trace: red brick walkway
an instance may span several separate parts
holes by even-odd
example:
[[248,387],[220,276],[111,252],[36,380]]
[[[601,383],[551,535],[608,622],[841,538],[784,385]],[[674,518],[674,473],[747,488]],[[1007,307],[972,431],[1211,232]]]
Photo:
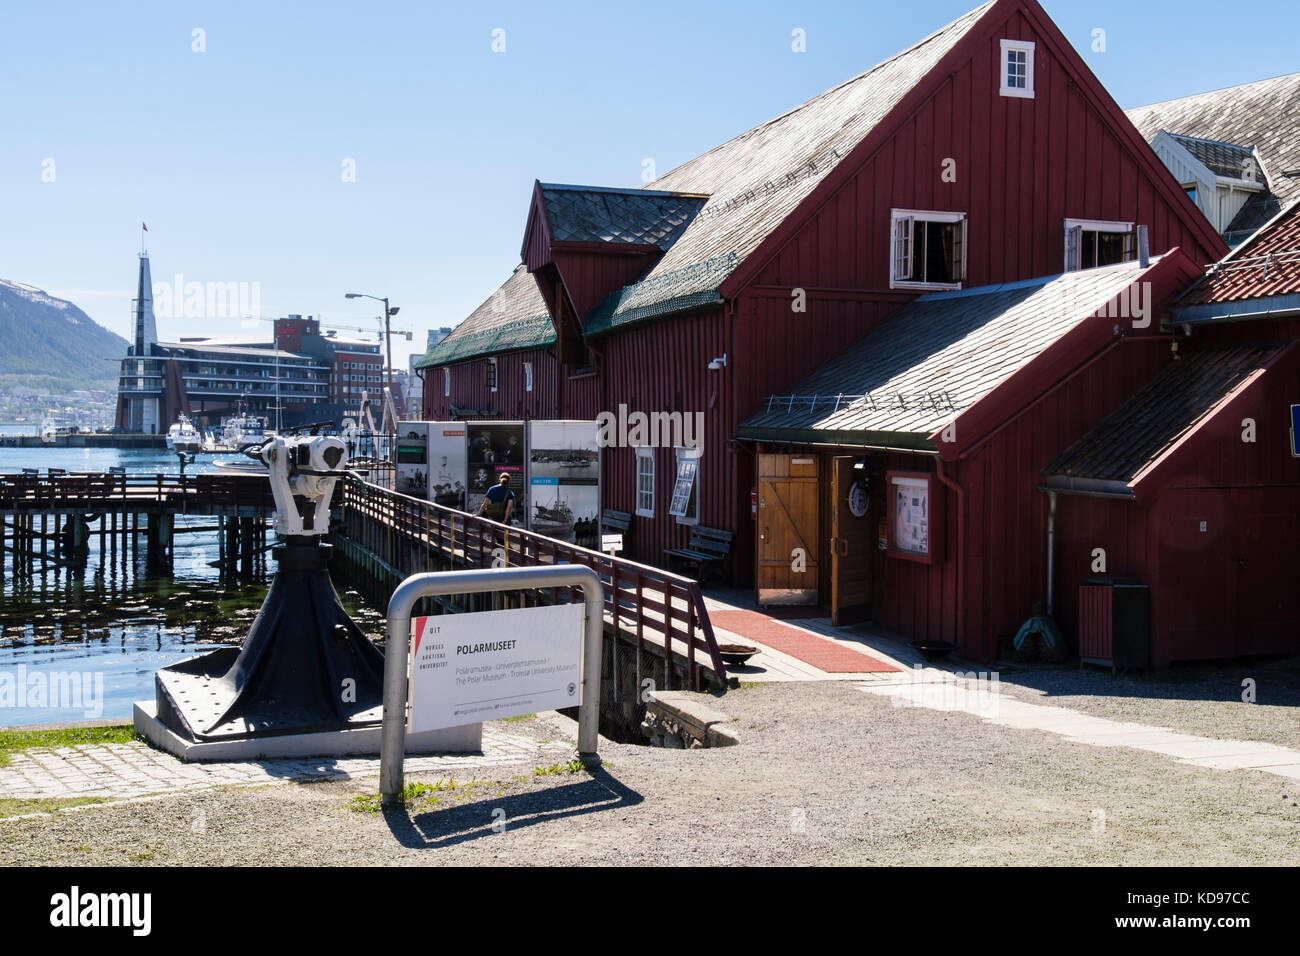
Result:
[[853,645],[838,643],[756,612],[747,610],[710,611],[710,619],[714,626],[751,640],[800,660],[827,673],[863,673],[898,672],[898,668],[879,660]]

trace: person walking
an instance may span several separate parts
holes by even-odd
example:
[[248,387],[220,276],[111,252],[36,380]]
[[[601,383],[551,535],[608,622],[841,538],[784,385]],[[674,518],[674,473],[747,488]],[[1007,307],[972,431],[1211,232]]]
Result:
[[497,484],[489,488],[476,514],[504,524],[509,524],[513,509],[516,495],[509,487],[510,477],[508,473],[500,473]]

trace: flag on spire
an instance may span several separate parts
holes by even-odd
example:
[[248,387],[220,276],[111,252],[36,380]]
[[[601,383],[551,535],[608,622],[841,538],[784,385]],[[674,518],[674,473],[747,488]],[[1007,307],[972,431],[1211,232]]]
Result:
[[142,220],[142,230],[147,232],[147,226]]

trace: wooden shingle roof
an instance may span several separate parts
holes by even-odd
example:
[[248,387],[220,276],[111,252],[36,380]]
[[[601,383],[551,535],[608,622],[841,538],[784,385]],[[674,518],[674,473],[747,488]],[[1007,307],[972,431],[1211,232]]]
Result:
[[665,249],[671,246],[686,229],[708,197],[647,189],[620,189],[541,183],[540,188],[551,231],[551,240],[557,242],[598,242],[653,245]]
[[929,438],[1075,327],[1126,290],[1143,269],[1135,262],[1014,283],[921,296],[792,388],[789,395],[771,395],[762,408],[740,425],[739,436],[758,440],[833,443],[933,449]]
[[1130,485],[1195,426],[1213,414],[1249,378],[1278,356],[1291,343],[1194,348],[1181,353],[1179,360],[1167,364],[1156,376],[1044,469],[1046,487],[1067,491],[1107,491],[1112,494],[1131,494]]
[[1287,204],[1300,198],[1300,72],[1247,84],[1130,109],[1126,115],[1149,142],[1163,129],[1171,134],[1255,147],[1269,190],[1250,199],[1230,224],[1226,232],[1247,232],[1259,227]]
[[427,351],[415,364],[417,368],[432,367],[491,353],[529,348],[545,347],[555,343],[556,336],[547,308],[535,281],[521,263],[509,279],[445,338]]
[[678,241],[640,281],[613,294],[587,319],[587,333],[595,334],[703,301],[716,300],[720,284],[800,203],[987,12],[992,2],[982,5],[910,47],[836,87],[670,171],[648,185],[652,189],[707,194],[711,198]]
[[[591,335],[719,299],[718,288],[734,270],[887,115],[980,20],[995,3],[990,0],[915,44],[847,81],[681,165],[645,186],[648,191],[709,196],[643,279],[613,293],[585,319],[585,332]],[[482,306],[417,363],[420,368],[443,363],[453,354],[463,358],[472,353],[455,340],[500,326],[501,313],[484,317]],[[529,318],[546,308],[536,289],[525,290],[517,272],[494,295],[507,299],[503,312]],[[609,228],[589,201],[600,191],[589,189],[585,209],[574,209],[575,235]],[[520,348],[508,332],[498,332],[499,348]],[[521,328],[520,341],[532,342],[536,336]],[[529,301],[514,302],[516,295]]]

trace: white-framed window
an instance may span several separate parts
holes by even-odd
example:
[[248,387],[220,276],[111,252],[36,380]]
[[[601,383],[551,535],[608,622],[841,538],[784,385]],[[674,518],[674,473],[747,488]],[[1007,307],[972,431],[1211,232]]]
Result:
[[444,397],[450,397],[450,387],[451,383],[450,378],[450,369],[445,367],[441,370],[443,371],[444,387]]
[[890,288],[912,288],[928,290],[960,289],[966,277],[967,219],[965,213],[956,212],[892,209],[891,214],[891,261]]
[[695,449],[676,447],[676,470],[669,512],[680,524],[695,525],[699,524],[699,495],[698,490],[699,450]]
[[1132,261],[1137,258],[1136,231],[1132,222],[1065,219],[1065,271],[1069,272]]
[[524,362],[523,365],[524,376],[525,392],[533,392],[533,366],[531,362]]
[[485,371],[485,383],[491,392],[497,392],[497,362],[496,358],[488,358],[486,362]]
[[1000,94],[1005,97],[1034,98],[1034,54],[1035,44],[1031,41],[1022,41],[1003,38],[1001,44]]
[[636,455],[636,503],[635,512],[638,516],[654,517],[655,490],[655,469],[654,448],[639,447],[635,449]]

